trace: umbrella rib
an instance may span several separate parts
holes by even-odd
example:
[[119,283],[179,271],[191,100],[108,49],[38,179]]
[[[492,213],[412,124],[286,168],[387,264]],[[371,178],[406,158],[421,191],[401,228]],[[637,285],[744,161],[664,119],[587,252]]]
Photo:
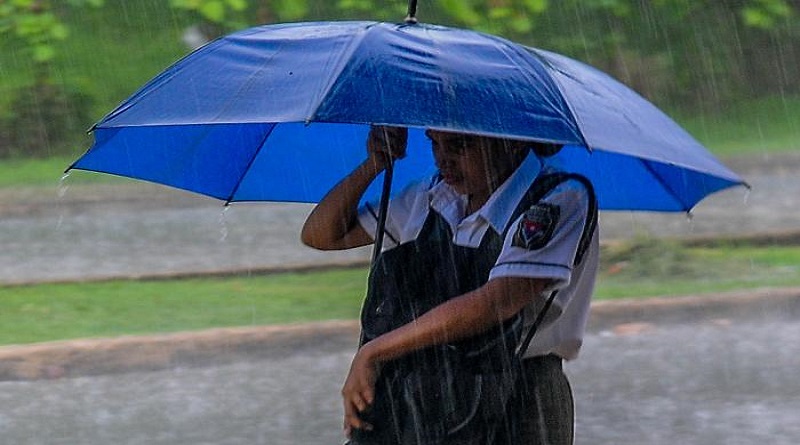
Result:
[[269,129],[265,134],[261,141],[258,147],[254,152],[247,164],[247,166],[243,169],[241,174],[234,187],[228,197],[225,201],[225,206],[227,206],[233,201],[235,196],[239,189],[245,177],[250,170],[255,160],[258,156],[265,145],[267,140],[275,128],[277,124],[272,124]]
[[[587,139],[581,128],[581,121],[573,106],[566,95],[565,96],[563,86],[557,77],[551,74],[550,78],[556,86],[560,96],[566,105],[568,113],[576,124],[576,131],[584,146],[591,152],[594,148],[589,144]],[[535,48],[525,47],[528,51],[536,57],[548,71],[561,72],[557,69],[544,57],[537,52]]]
[[357,34],[349,41],[347,51],[342,51],[340,56],[336,61],[336,65],[334,70],[332,70],[333,75],[329,76],[329,82],[321,90],[316,103],[310,110],[305,120],[307,125],[316,120],[316,116],[323,103],[338,80],[347,65],[347,60],[349,60],[364,40],[367,34],[374,26],[379,24],[376,22],[371,22],[364,28],[363,32]]
[[189,63],[192,63],[192,57],[202,49],[207,52],[216,51],[218,48],[228,36],[222,36],[207,44],[190,52],[182,57],[156,76],[143,85],[114,109],[107,114],[99,121],[91,126],[87,132],[91,133],[100,125],[118,116],[155,91],[154,86],[161,88],[167,83],[162,79],[172,79],[177,75],[179,70]]
[[639,157],[639,161],[644,167],[656,180],[667,192],[676,202],[678,202],[682,210],[688,213],[692,212],[690,207],[689,209],[684,202],[668,183],[664,180],[662,178],[655,169],[653,169],[649,161]]

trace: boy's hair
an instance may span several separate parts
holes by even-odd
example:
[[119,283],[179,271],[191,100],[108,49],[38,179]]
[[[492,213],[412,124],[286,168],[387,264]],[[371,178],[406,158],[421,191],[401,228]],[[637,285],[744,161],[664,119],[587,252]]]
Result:
[[548,157],[553,156],[559,152],[563,147],[563,145],[557,144],[535,142],[530,144],[530,148],[540,157]]
[[533,151],[538,157],[549,157],[555,155],[562,149],[563,145],[549,143],[530,141],[510,140],[506,140],[506,146],[515,148],[516,149],[522,149],[526,148]]

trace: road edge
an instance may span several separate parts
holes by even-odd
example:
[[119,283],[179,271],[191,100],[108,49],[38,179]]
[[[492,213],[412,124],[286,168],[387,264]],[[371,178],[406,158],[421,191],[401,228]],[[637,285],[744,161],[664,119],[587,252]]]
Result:
[[[60,341],[35,344],[0,347],[0,381],[27,381],[170,369],[181,367],[192,367],[285,357],[292,354],[307,354],[330,350],[356,348],[359,329],[356,320],[336,320],[302,324],[225,328],[169,334]],[[607,332],[611,335],[637,335],[664,324],[703,322],[722,324],[778,318],[796,318],[800,313],[800,288],[768,288],[708,295],[694,295],[679,297],[659,297],[597,302],[593,304],[588,328],[590,332]]]

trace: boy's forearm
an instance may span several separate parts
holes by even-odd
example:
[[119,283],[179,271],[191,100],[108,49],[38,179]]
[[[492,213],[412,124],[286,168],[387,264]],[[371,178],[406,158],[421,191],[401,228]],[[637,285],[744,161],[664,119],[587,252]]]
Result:
[[375,363],[381,363],[399,358],[409,353],[432,345],[452,342],[480,334],[510,318],[520,312],[525,306],[540,296],[548,282],[545,280],[521,278],[504,278],[491,281],[479,289],[447,301],[421,316],[417,320],[377,338],[364,346],[369,350],[365,351]]
[[351,232],[357,224],[358,204],[361,198],[370,184],[384,168],[382,164],[369,157],[332,189],[311,212],[302,229],[301,238],[302,242],[309,246],[321,249],[337,249],[351,247],[346,240],[347,234]]

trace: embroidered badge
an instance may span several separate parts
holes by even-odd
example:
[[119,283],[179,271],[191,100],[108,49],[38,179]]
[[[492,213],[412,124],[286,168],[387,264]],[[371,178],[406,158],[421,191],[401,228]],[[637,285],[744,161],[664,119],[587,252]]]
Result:
[[551,239],[560,216],[560,210],[558,206],[546,203],[541,203],[533,206],[524,213],[516,231],[513,241],[513,246],[524,248],[531,250],[539,249],[545,246]]

